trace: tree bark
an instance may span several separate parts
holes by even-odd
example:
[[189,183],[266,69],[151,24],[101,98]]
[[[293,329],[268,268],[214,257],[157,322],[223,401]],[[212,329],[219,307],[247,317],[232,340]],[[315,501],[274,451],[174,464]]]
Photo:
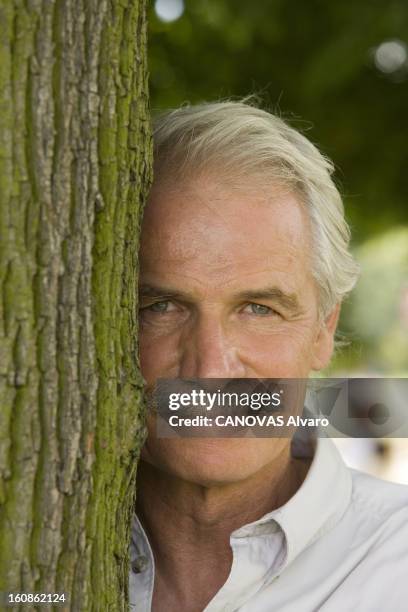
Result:
[[141,380],[137,358],[137,252],[141,212],[149,182],[151,155],[147,91],[145,0],[0,0],[0,591],[34,593],[66,593],[70,610],[126,610],[127,604],[129,524],[134,500],[136,462],[145,435]]

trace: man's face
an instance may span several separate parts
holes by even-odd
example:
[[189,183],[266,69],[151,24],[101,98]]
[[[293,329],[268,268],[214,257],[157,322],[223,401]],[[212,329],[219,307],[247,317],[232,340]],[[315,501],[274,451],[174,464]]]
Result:
[[[311,272],[311,245],[307,216],[296,196],[283,188],[261,187],[255,183],[233,187],[221,178],[208,175],[184,184],[153,189],[144,217],[140,257],[140,352],[142,373],[150,390],[158,378],[306,378],[311,370],[323,368],[330,358],[335,319],[322,327],[318,315],[318,294]],[[157,440],[150,421],[149,437],[143,453],[144,459],[169,472],[203,484],[235,481],[250,476],[273,460],[287,442],[282,439],[197,439]]]

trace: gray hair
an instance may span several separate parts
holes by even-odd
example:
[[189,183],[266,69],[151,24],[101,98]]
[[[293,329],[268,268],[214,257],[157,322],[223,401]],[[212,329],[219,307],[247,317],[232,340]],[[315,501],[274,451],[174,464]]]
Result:
[[212,168],[222,168],[223,173],[235,172],[245,176],[267,176],[282,182],[299,195],[308,212],[313,243],[312,256],[312,273],[320,292],[320,313],[323,318],[352,290],[358,278],[359,267],[349,251],[350,231],[344,216],[344,209],[341,197],[332,178],[334,166],[308,139],[277,116],[244,102],[227,101],[186,106],[160,114],[155,120],[154,131],[154,148],[155,170],[159,180],[164,176],[181,179],[186,175],[186,171],[197,171]]

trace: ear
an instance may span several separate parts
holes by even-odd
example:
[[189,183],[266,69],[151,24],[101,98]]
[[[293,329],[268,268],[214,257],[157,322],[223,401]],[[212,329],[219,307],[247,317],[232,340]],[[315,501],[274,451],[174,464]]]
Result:
[[320,370],[324,368],[329,364],[334,348],[334,337],[340,313],[340,304],[337,304],[326,318],[320,325],[313,349],[312,368],[314,370]]

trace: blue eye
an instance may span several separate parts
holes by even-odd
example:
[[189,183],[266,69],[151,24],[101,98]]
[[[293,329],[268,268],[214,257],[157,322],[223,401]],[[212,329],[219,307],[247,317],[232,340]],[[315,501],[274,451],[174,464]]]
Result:
[[277,314],[273,309],[267,306],[260,304],[254,303],[250,303],[245,306],[245,307],[243,312],[247,312],[247,313],[259,316],[265,316]]
[[273,312],[272,309],[264,305],[253,303],[252,303],[248,305],[250,307],[253,314],[260,315],[267,315]]
[[167,311],[169,306],[169,301],[159,301],[152,304],[145,309],[147,309],[152,312],[159,313],[163,313]]

